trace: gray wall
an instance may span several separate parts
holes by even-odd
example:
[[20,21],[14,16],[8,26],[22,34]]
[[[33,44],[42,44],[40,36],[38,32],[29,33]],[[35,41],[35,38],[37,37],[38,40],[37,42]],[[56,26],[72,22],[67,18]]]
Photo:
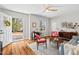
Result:
[[[75,29],[62,27],[62,23],[65,22],[72,22],[73,24],[78,23],[79,25],[79,13],[73,13],[71,14],[67,14],[61,15],[57,17],[51,18],[51,31],[54,31],[54,25],[56,27],[57,31],[61,31],[62,30],[70,32],[70,31],[73,32],[77,31],[79,34],[79,27]],[[57,25],[54,24],[55,22],[56,24]]]
[[3,9],[0,9],[0,12],[7,13],[5,14],[12,16],[10,17],[18,18],[22,18],[24,26],[23,27],[24,31],[23,29],[24,32],[23,33],[23,38],[28,39],[30,34],[29,33],[29,15],[16,12]]
[[33,30],[37,30],[36,29],[32,27],[32,22],[36,21],[35,22],[37,23],[36,28],[39,28],[40,24],[39,26],[39,23],[41,20],[45,25],[46,29],[47,30],[43,32],[46,34],[49,34],[50,29],[49,31],[50,27],[49,22],[50,24],[49,19],[49,18],[37,15],[32,15],[34,14],[28,15],[30,14],[25,14],[21,13],[8,10],[2,9],[0,9],[0,12],[7,13],[5,14],[12,16],[10,17],[18,18],[22,18],[24,26],[23,27],[24,31],[23,29],[24,33],[23,34],[24,39],[30,39],[31,35],[31,33]]
[[[42,21],[42,22],[45,26],[45,31],[43,31],[43,33],[48,35],[49,33],[49,18],[37,15],[35,15],[31,14],[30,17],[30,33],[31,31],[30,35],[32,32],[33,31],[39,31],[40,27],[40,21]],[[32,27],[32,23],[35,22],[36,23],[36,27],[34,28]],[[38,29],[39,30],[37,30],[37,29]]]

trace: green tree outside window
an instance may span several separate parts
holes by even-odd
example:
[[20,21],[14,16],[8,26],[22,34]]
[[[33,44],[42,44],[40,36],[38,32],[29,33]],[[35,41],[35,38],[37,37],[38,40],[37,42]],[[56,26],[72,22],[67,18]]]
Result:
[[22,25],[19,21],[18,22],[16,18],[12,18],[12,31],[15,32],[21,32],[22,30],[21,31]]

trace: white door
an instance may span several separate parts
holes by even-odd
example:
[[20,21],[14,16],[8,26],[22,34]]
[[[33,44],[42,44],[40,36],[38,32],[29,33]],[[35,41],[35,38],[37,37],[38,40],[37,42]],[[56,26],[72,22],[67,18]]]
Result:
[[[12,21],[11,17],[3,13],[0,14],[1,16],[1,20],[0,18],[1,24],[0,23],[1,27],[1,28],[3,32],[3,37],[2,41],[3,43],[3,47],[12,42]],[[10,25],[7,25],[8,22]]]

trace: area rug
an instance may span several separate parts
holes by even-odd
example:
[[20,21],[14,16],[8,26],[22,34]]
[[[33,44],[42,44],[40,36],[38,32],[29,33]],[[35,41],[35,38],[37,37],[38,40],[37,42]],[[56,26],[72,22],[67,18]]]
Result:
[[59,51],[56,46],[56,43],[54,42],[49,42],[49,40],[47,40],[47,49],[46,46],[43,44],[38,47],[38,51],[37,49],[37,45],[36,42],[29,44],[29,47],[38,55],[59,55]]

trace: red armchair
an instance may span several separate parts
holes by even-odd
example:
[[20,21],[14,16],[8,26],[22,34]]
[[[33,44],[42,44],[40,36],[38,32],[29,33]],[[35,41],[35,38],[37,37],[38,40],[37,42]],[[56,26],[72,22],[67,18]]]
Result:
[[58,49],[59,47],[59,45],[65,41],[61,40],[63,39],[59,37],[59,32],[54,31],[54,32],[51,33],[51,36],[50,43],[52,40],[56,42],[57,46]]
[[35,33],[35,37],[37,44],[37,51],[38,49],[38,45],[39,47],[40,43],[42,43],[46,45],[46,49],[47,47],[47,43],[46,39],[41,37],[40,35],[36,34]]
[[53,39],[54,40],[58,38],[59,37],[59,33],[56,31],[52,32],[51,31],[51,36],[50,41]]
[[55,31],[51,33],[51,36],[56,37],[60,36],[59,35],[59,33]]

